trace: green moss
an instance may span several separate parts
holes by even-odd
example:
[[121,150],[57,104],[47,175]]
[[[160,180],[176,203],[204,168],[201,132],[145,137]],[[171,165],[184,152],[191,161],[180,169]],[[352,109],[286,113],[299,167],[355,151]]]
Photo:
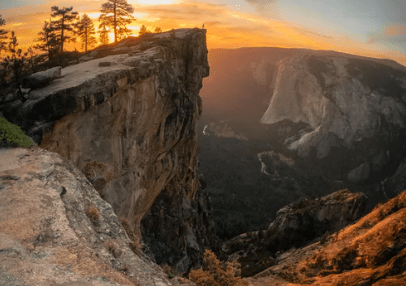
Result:
[[32,142],[25,134],[21,129],[21,128],[9,122],[4,118],[0,116],[0,146],[23,147],[28,147],[33,146]]

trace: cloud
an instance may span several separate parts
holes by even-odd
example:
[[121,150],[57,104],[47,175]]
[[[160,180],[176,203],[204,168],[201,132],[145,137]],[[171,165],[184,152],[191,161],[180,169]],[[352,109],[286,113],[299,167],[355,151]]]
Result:
[[247,3],[253,6],[258,7],[267,7],[277,2],[277,0],[245,0]]
[[392,25],[388,27],[387,27],[384,32],[386,36],[402,35],[406,35],[406,25]]
[[371,38],[367,40],[366,43],[369,44],[373,44],[377,43],[377,39],[375,38]]
[[260,15],[262,15],[270,17],[274,17],[277,13],[277,8],[275,4],[279,1],[277,0],[245,0],[248,4],[254,8]]

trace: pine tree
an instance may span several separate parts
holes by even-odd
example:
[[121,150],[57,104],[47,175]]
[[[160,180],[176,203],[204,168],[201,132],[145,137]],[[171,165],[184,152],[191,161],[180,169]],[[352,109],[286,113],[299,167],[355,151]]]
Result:
[[[6,50],[6,42],[8,31],[3,29],[0,29],[0,54],[2,50]],[[0,27],[5,25],[6,23],[6,21],[0,16]]]
[[154,32],[157,33],[162,33],[162,29],[160,27],[156,27]]
[[52,21],[53,30],[59,34],[59,38],[60,50],[61,54],[63,51],[65,41],[66,42],[74,42],[75,38],[67,34],[74,31],[74,27],[73,23],[77,18],[78,12],[72,12],[73,7],[66,8],[64,7],[60,9],[57,5],[50,8],[52,12],[51,16],[59,19]]
[[45,21],[42,29],[38,34],[40,37],[36,40],[37,44],[34,47],[47,53],[48,59],[50,59],[60,51],[60,47],[59,44],[60,42],[52,26],[52,24],[51,19],[49,22]]
[[149,30],[148,31],[145,25],[142,25],[139,32],[139,36],[146,34],[151,33]]
[[93,22],[88,16],[87,14],[84,14],[76,26],[77,30],[76,32],[79,36],[82,42],[82,49],[85,48],[85,52],[87,52],[88,48],[96,44],[97,43],[96,39],[94,35],[96,34]]
[[136,19],[130,14],[134,12],[133,5],[127,3],[127,0],[108,0],[106,3],[102,4],[101,10],[101,14],[99,20],[102,24],[114,30],[114,40],[115,44],[118,40],[128,36],[132,31],[126,27],[129,24]]
[[6,72],[13,83],[14,82],[18,87],[21,80],[21,76],[25,69],[25,65],[26,57],[28,53],[27,52],[23,54],[21,49],[17,48],[18,44],[18,41],[14,31],[11,31],[11,33],[8,44],[8,49],[9,55],[5,59],[6,68]]
[[99,25],[99,39],[101,44],[104,45],[108,44],[109,42],[108,31],[106,25],[102,23],[102,24]]

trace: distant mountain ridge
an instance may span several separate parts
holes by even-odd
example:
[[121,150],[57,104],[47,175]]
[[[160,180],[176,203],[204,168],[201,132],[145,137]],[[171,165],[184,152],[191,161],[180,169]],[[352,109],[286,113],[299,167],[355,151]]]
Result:
[[[262,211],[263,219],[273,219],[278,208],[300,197],[322,196],[343,188],[363,192],[369,197],[368,209],[381,202],[393,197],[406,188],[406,183],[402,176],[406,169],[406,68],[392,60],[371,58],[330,51],[320,51],[301,49],[263,48],[243,48],[232,50],[210,50],[208,56],[212,75],[204,80],[202,89],[203,111],[200,133],[201,169],[208,182],[208,191],[213,197],[222,194],[222,200],[235,196],[242,199],[254,193],[268,203],[269,208]],[[245,142],[217,137],[213,135],[203,136],[202,130],[207,124],[212,126],[225,122],[235,133],[248,138]],[[217,167],[213,167],[216,155],[223,161],[231,160],[233,167],[227,169],[233,179],[227,183],[220,178],[226,176],[226,164],[218,160]],[[292,166],[278,163],[277,158],[285,158],[296,163]],[[255,207],[246,204],[246,211],[253,211]],[[214,197],[214,205],[221,206],[220,202]],[[276,154],[271,157],[258,154],[271,154]],[[249,227],[241,220],[247,231]],[[231,217],[229,223],[233,224]]]

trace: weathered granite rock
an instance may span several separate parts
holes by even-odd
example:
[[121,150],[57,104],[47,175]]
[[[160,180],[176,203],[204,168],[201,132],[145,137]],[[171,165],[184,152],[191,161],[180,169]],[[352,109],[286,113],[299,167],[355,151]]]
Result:
[[54,80],[61,77],[61,71],[62,67],[55,67],[50,69],[32,74],[28,76],[23,78],[23,87],[26,88],[36,89],[37,88],[43,87],[49,84]]
[[[45,149],[59,153],[63,157],[72,161],[88,178],[103,198],[110,203],[118,216],[129,219],[133,230],[139,236],[141,232],[140,221],[154,204],[158,205],[157,197],[164,191],[171,201],[169,209],[153,212],[144,219],[146,225],[157,226],[147,220],[165,222],[155,217],[162,214],[178,213],[181,219],[177,223],[178,228],[169,229],[165,224],[158,227],[167,231],[152,243],[169,248],[183,254],[171,261],[175,268],[185,270],[199,262],[205,247],[215,248],[217,242],[209,212],[209,206],[199,180],[196,129],[196,122],[201,113],[201,101],[199,94],[203,77],[209,76],[205,30],[195,29],[181,29],[174,32],[171,37],[168,32],[150,36],[145,43],[130,39],[120,44],[127,53],[108,55],[109,51],[103,50],[105,57],[66,67],[61,70],[62,78],[56,79],[46,87],[33,90],[24,104],[18,101],[10,102],[3,110],[6,118],[19,125]],[[103,62],[110,62],[111,66],[99,66]],[[192,235],[195,239],[188,239]]]
[[325,233],[335,231],[353,222],[361,217],[364,213],[366,202],[366,198],[364,194],[360,193],[352,193],[347,190],[342,190],[321,198],[311,199],[301,199],[290,204],[278,211],[276,219],[271,223],[266,231],[261,231],[238,236],[226,242],[221,246],[226,256],[227,254],[231,260],[237,260],[242,266],[242,276],[250,276],[261,271],[275,263],[274,257],[277,252],[284,251],[292,247],[297,247],[302,246]]
[[64,160],[60,155],[35,147],[29,149],[17,148],[0,150],[0,285],[24,285],[47,286],[66,285],[99,286],[106,285],[179,285],[179,281],[169,280],[160,268],[149,260],[139,249],[137,255],[129,245],[132,243],[110,204],[103,200],[86,177],[70,161]]

